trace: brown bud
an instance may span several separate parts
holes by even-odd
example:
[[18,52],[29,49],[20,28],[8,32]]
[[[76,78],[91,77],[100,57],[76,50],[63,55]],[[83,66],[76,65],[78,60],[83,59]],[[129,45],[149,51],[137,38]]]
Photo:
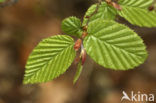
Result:
[[75,51],[78,51],[80,49],[82,41],[81,39],[78,39],[75,43],[74,47]]
[[85,38],[88,34],[85,30],[82,34],[82,38]]
[[154,6],[150,6],[148,9],[149,11],[153,11],[154,10]]
[[88,26],[86,25],[87,26],[83,26],[83,30],[86,31],[87,31]]
[[85,16],[85,18],[90,18],[90,16]]
[[121,6],[118,4],[114,2],[112,2],[112,6],[118,10],[122,10]]

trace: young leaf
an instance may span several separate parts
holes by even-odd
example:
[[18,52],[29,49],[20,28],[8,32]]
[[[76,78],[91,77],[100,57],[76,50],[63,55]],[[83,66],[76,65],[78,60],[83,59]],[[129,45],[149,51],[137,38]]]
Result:
[[[116,16],[117,12],[116,11],[113,7],[109,5],[105,2],[102,2],[101,5],[99,5],[98,11],[90,18],[89,23],[91,23],[91,22],[99,19],[110,20],[114,20]],[[83,25],[85,25],[86,24],[88,19],[87,20],[86,16],[91,16],[91,13],[92,15],[95,11],[97,7],[97,4],[95,4],[91,6],[86,13],[84,18]]]
[[26,66],[24,81],[23,80],[24,84],[32,83],[36,83],[45,82],[53,79],[64,73],[66,71],[73,61],[75,57],[75,51],[73,45],[74,47],[74,42],[72,38],[68,36],[63,35],[59,35],[57,36],[53,36],[48,38],[41,41],[33,51],[29,57]]
[[83,67],[81,62],[79,62],[75,76],[73,81],[74,85],[79,78],[82,71]]
[[88,29],[88,35],[84,40],[84,46],[87,52],[92,59],[97,63],[107,68],[118,70],[126,70],[131,69],[141,64],[145,61],[147,57],[147,53],[146,48],[144,44],[142,39],[134,32],[132,30],[125,26],[112,21],[109,21],[99,20],[89,24]]
[[136,25],[142,27],[156,27],[156,12],[152,11],[150,11],[147,9],[151,4],[153,0],[136,0],[138,1],[134,0],[120,0],[119,3],[121,5],[122,9],[121,11],[118,11],[118,14],[122,17],[129,21],[131,24]]
[[79,19],[75,17],[70,17],[65,19],[64,19],[62,23],[61,28],[63,31],[65,33],[69,35],[80,37],[81,37],[82,31],[81,27],[81,23],[80,19]]

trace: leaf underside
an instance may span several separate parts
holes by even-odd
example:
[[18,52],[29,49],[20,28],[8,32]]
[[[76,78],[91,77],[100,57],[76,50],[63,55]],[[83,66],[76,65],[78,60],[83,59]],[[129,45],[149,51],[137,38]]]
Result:
[[63,35],[59,35],[57,36],[53,36],[48,38],[41,41],[33,51],[29,57],[26,65],[26,69],[25,73],[24,82],[26,84],[31,83],[35,83],[46,82],[55,78],[62,74],[66,71],[73,61],[75,57],[75,51],[73,47],[74,43],[73,39],[71,37]]
[[[114,20],[116,16],[117,12],[116,11],[113,7],[108,5],[106,2],[102,2],[98,9],[98,11],[91,17],[90,17],[89,22],[90,23],[94,21],[99,19],[110,20]],[[97,4],[95,4],[91,6],[87,11],[84,17],[83,25],[83,26],[86,25],[86,24],[88,20],[89,19],[85,18],[86,16],[91,16],[92,13],[96,10]]]
[[152,11],[149,11],[147,8],[152,4],[153,0],[120,0],[119,3],[121,5],[122,9],[121,11],[118,11],[118,14],[122,17],[124,18],[132,24],[135,25],[142,27],[156,27],[156,12]]
[[142,39],[134,32],[132,30],[125,26],[112,21],[109,21],[99,20],[92,23],[88,26],[88,36],[85,38],[83,43],[88,55],[97,63],[105,67],[106,68],[108,68],[116,70],[126,70],[131,69],[143,63],[147,57],[147,53],[146,48],[144,44]]

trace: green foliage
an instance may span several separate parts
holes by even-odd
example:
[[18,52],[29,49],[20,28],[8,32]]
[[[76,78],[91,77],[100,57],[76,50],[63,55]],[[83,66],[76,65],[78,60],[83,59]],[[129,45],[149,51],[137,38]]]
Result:
[[0,0],[0,3],[6,1],[4,0]]
[[39,83],[48,81],[53,79],[64,73],[66,71],[73,61],[77,51],[79,55],[80,54],[79,58],[77,71],[73,81],[74,84],[78,79],[82,71],[83,65],[86,57],[85,53],[87,53],[95,62],[104,67],[115,70],[128,70],[140,65],[146,60],[148,53],[147,55],[146,47],[141,38],[132,30],[126,26],[115,22],[115,16],[119,15],[124,18],[132,24],[142,27],[156,27],[156,12],[147,10],[152,4],[153,0],[118,0],[118,4],[114,2],[102,2],[91,6],[86,13],[83,20],[83,23],[81,23],[81,20],[75,17],[70,17],[63,20],[61,27],[63,32],[68,35],[75,36],[78,38],[76,42],[69,36],[61,35],[53,36],[49,38],[42,40],[33,51],[29,57],[26,66],[24,81],[25,84],[30,83]]
[[81,62],[78,63],[77,71],[74,78],[73,83],[75,84],[79,78],[82,71],[83,67]]
[[53,79],[57,77],[61,74],[62,74],[66,71],[73,61],[75,57],[75,51],[73,47],[74,46],[74,42],[72,38],[68,36],[62,35],[57,35],[59,36],[55,36],[42,40],[33,51],[29,57],[26,67],[25,75],[24,80],[24,82],[25,84],[30,83],[36,83],[45,82]]
[[68,34],[69,35],[80,37],[81,37],[82,31],[81,26],[82,28],[81,23],[80,19],[79,19],[75,17],[68,17],[70,18],[65,18],[67,19],[63,20],[61,27],[64,33]]
[[[100,6],[98,8],[97,14],[96,12],[95,15],[94,15],[90,18],[90,22],[88,23],[92,23],[91,22],[96,20],[99,19],[110,20],[114,20],[116,16],[117,12],[116,12],[115,8],[114,8],[106,3],[107,2],[102,2]],[[95,4],[91,6],[86,13],[84,18],[83,25],[85,25],[87,22],[87,18],[85,18],[87,16],[91,16],[91,15],[97,8],[97,4]]]
[[144,9],[149,7],[150,6],[151,6],[154,1],[155,0],[119,0],[118,4],[119,3],[121,5],[123,5],[129,7],[133,7],[140,8]]
[[[122,9],[123,10],[118,10],[109,5],[105,2],[101,2],[103,3],[100,5],[98,10],[97,13],[90,18],[90,22],[89,23],[98,19],[110,20],[114,20],[117,14],[118,14],[122,17],[124,18],[132,24],[135,25],[142,27],[156,27],[156,12],[154,11],[150,11],[147,9],[153,2],[153,0],[119,0],[119,2],[118,2]],[[86,16],[84,17],[89,16],[95,11],[97,6],[95,5],[97,4],[95,4],[91,6],[88,10],[85,15]],[[87,22],[87,18],[84,18],[83,24],[84,26]]]
[[88,55],[97,63],[107,68],[118,70],[124,70],[131,69],[135,67],[144,62],[147,56],[146,48],[144,44],[143,45],[143,40],[134,32],[127,27],[125,26],[112,21],[109,21],[99,20],[92,23],[88,26],[88,35],[84,40],[84,46],[86,50]]
[[133,0],[120,0],[119,2],[121,5],[122,9],[123,10],[119,11],[118,12],[120,16],[125,18],[127,20],[132,24],[142,27],[156,27],[156,12],[152,11],[148,11],[147,7],[149,7],[149,4],[150,6],[153,0],[137,0],[139,1]]

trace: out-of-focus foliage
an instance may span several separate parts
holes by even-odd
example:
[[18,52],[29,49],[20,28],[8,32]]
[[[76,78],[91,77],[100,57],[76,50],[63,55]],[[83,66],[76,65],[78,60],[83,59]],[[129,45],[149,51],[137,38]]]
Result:
[[6,1],[4,0],[0,0],[0,3]]

